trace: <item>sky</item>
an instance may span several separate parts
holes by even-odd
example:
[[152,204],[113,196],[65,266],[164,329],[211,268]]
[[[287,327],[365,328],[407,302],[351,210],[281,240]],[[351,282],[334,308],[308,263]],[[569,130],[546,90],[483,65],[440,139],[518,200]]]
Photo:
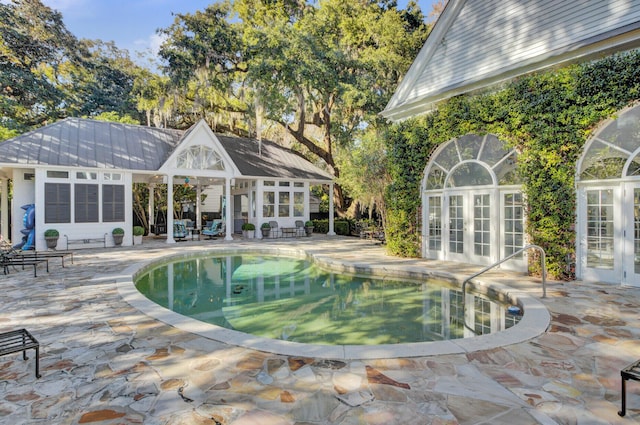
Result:
[[[156,33],[157,28],[166,28],[172,24],[174,19],[173,13],[192,13],[198,10],[203,10],[215,0],[40,0],[46,5],[62,13],[65,25],[77,38],[98,39],[105,41],[114,41],[118,48],[129,50],[131,58],[136,60],[136,52],[150,51],[156,53],[161,43],[161,39]],[[435,0],[417,0],[424,14],[428,15]],[[398,0],[399,7],[405,7],[407,0]]]

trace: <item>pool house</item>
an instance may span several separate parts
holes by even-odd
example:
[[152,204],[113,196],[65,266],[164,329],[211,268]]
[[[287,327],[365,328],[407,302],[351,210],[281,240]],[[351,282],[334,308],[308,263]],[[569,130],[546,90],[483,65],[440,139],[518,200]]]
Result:
[[[334,192],[332,176],[292,151],[269,141],[244,138],[214,133],[203,119],[185,131],[76,118],[68,118],[0,143],[0,189],[1,233],[15,244],[30,237],[32,245],[38,250],[46,249],[44,234],[45,229],[57,229],[60,235],[59,249],[71,245],[77,247],[114,246],[113,228],[125,229],[123,245],[132,245],[133,211],[133,183],[146,183],[149,191],[148,213],[150,227],[155,227],[154,192],[160,184],[166,184],[167,199],[174,199],[174,185],[183,185],[196,192],[196,199],[200,200],[203,193],[207,195],[208,209],[216,209],[224,223],[223,239],[230,240],[245,222],[253,223],[258,230],[263,222],[275,221],[281,227],[294,227],[296,222],[310,219],[310,188],[314,185],[328,185],[330,194]],[[165,229],[173,229],[175,212],[173,202],[167,202]],[[201,229],[205,224],[201,215],[202,202],[195,202],[195,229]],[[330,195],[329,232],[333,233],[333,199]],[[175,243],[173,233],[165,230],[167,243]],[[13,184],[12,199],[9,203],[9,179]]]
[[[450,0],[417,57],[381,115],[396,122],[436,111],[439,104],[461,95],[476,95],[498,91],[508,82],[531,73],[599,59],[618,53],[636,50],[640,47],[640,2],[625,0],[590,1],[577,3],[572,1],[466,0]],[[422,175],[421,188],[422,256],[426,258],[490,265],[522,249],[528,242],[525,226],[527,205],[517,171],[518,153],[497,134],[469,134],[460,128],[460,134],[441,144],[430,153]],[[632,105],[618,111],[588,136],[576,166],[575,259],[567,259],[568,267],[575,267],[575,278],[640,286],[640,131],[640,107]],[[527,252],[506,262],[502,267],[527,272]]]

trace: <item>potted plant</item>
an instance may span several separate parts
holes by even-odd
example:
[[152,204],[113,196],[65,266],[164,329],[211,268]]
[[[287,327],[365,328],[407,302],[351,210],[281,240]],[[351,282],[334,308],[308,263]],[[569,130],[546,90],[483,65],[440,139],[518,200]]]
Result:
[[118,246],[122,244],[123,239],[124,235],[124,229],[120,228],[116,228],[112,230],[113,241],[114,239],[114,244]]
[[305,222],[305,231],[307,236],[311,236],[312,232],[313,234],[314,225],[313,221],[309,221],[311,220]]
[[242,226],[243,236],[250,239],[254,237],[255,225],[252,223],[246,222],[248,223],[243,223]]
[[262,237],[265,238],[269,237],[271,227],[269,223],[266,222],[261,225],[261,227]]
[[133,229],[133,235],[134,245],[137,245],[142,244],[142,235],[143,237],[145,231],[144,227],[140,226],[134,226]]
[[59,236],[59,232],[55,229],[47,229],[44,233],[47,248],[50,249],[54,249],[57,247],[57,243]]

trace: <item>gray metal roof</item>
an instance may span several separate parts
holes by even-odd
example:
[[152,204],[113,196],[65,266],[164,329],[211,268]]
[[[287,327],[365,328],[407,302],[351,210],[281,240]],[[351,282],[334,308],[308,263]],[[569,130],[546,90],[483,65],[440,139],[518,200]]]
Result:
[[310,180],[332,180],[332,176],[292,151],[269,141],[258,142],[257,140],[216,134],[222,145],[238,168],[243,176],[283,178],[292,178]]
[[[18,166],[65,166],[69,167],[153,171],[160,169],[190,131],[166,129],[77,118],[67,118],[0,143],[0,164],[14,164]],[[260,156],[258,140],[216,134],[222,145],[232,159],[243,176],[304,179],[309,180],[331,180],[332,176],[291,151],[271,142],[263,141]]]

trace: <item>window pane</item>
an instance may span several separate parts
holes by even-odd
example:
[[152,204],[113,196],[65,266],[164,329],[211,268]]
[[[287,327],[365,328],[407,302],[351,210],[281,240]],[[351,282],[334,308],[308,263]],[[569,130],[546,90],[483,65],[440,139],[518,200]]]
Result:
[[275,217],[275,192],[263,192],[263,217]]
[[71,196],[70,191],[70,184],[54,183],[45,183],[45,223],[70,223]]
[[304,214],[304,193],[302,192],[294,192],[294,216],[297,217],[302,217]]
[[279,217],[289,217],[290,215],[290,193],[288,192],[279,192],[279,206],[278,210],[279,212]]
[[103,185],[103,199],[102,203],[103,207],[103,222],[120,222],[125,220],[124,185]]
[[99,222],[98,194],[98,184],[76,184],[74,187],[75,223]]

